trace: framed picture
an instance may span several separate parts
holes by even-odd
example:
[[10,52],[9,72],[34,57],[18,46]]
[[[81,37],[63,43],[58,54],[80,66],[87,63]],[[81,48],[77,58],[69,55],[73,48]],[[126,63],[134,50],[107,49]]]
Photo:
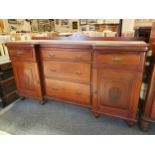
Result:
[[78,29],[78,22],[77,21],[73,21],[72,24],[72,29]]
[[83,31],[87,31],[87,26],[83,25],[85,26],[80,26],[80,30]]
[[69,20],[68,19],[64,19],[62,20],[61,21],[61,25],[64,26],[69,26]]
[[11,24],[17,24],[17,20],[15,19],[8,19],[8,23]]
[[59,25],[59,19],[56,19],[55,21],[56,25]]
[[80,24],[81,25],[86,25],[87,23],[87,19],[81,19],[79,20]]
[[95,25],[89,25],[89,31],[95,31]]
[[97,19],[88,19],[88,24],[92,24],[90,23],[94,24],[92,23],[97,23]]

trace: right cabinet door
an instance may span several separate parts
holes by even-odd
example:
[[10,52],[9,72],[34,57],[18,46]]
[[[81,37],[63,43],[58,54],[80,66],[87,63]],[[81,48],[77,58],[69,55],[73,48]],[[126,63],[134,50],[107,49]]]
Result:
[[139,74],[131,71],[127,71],[107,68],[101,68],[97,69],[93,69],[93,99],[92,97],[93,105],[93,111],[100,114],[105,114],[130,120],[135,120],[136,116],[137,109],[141,84],[141,78]]

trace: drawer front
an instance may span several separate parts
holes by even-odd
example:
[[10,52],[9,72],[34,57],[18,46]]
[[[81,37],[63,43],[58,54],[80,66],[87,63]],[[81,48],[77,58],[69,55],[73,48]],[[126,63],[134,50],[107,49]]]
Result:
[[90,82],[90,64],[76,63],[63,62],[47,61],[43,61],[44,72],[44,76],[46,77],[50,77],[61,78],[71,80],[76,80],[84,82]]
[[4,80],[12,76],[13,76],[13,73],[12,69],[10,69],[8,70],[0,71],[0,81],[3,80]]
[[5,82],[0,82],[0,91],[1,89],[0,95],[2,92],[2,96],[4,96],[11,92],[16,90],[16,86],[14,78],[10,78],[10,79],[3,81]]
[[103,54],[98,53],[94,53],[94,62],[97,63],[109,64],[122,65],[128,65],[139,66],[140,64],[140,58],[141,58],[140,54],[115,54],[111,53],[113,54],[103,53],[105,54],[101,53]]
[[16,91],[13,92],[3,98],[2,99],[2,103],[3,107],[4,107],[10,104],[19,98],[19,96]]
[[15,60],[19,61],[17,60],[30,61],[35,61],[36,60],[35,53],[35,52],[32,47],[32,49],[18,49],[14,48],[16,49],[9,49],[9,53],[11,60]]
[[7,70],[12,69],[12,67],[11,63],[7,63],[0,65],[0,72],[3,71]]
[[84,104],[90,104],[90,86],[88,85],[75,83],[71,82],[62,81],[50,79],[45,78],[45,85],[46,95],[50,97],[53,97],[58,99],[67,100],[72,102],[76,102]]
[[66,60],[78,61],[76,62],[81,61],[90,62],[91,60],[91,52],[90,50],[82,49],[57,49],[54,48],[50,49],[41,49],[41,55],[42,59],[47,59],[45,60],[49,59],[51,60],[55,59],[59,59],[63,60],[68,59]]

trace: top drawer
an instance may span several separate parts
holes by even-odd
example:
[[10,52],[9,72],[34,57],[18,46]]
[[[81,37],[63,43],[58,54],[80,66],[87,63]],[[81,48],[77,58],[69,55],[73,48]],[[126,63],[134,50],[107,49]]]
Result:
[[22,46],[18,45],[13,45],[15,46],[8,46],[9,51],[9,55],[12,61],[13,60],[21,61],[19,60],[24,61],[36,61],[35,48],[32,46],[27,46],[29,45],[25,46],[27,45]]
[[79,62],[77,61],[82,62],[80,61],[85,62],[86,62],[90,63],[91,59],[91,51],[87,49],[66,49],[50,48],[41,48],[41,58],[44,60],[48,60],[46,59],[50,60],[57,59],[65,60],[69,60]]
[[118,65],[122,65],[139,66],[141,61],[141,55],[136,53],[127,53],[123,54],[125,53],[120,54],[110,53],[96,53],[95,51],[94,56],[94,60],[93,58],[94,63],[105,64]]

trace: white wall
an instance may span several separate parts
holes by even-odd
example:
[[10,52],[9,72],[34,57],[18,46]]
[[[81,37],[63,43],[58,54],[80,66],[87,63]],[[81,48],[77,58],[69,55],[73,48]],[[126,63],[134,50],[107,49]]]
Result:
[[10,27],[7,19],[3,19],[4,29],[3,31],[6,33],[9,33],[10,31]]
[[[23,24],[22,25],[16,24],[10,24],[8,23],[8,19],[3,19],[4,27],[4,31],[5,33],[9,33],[10,31],[10,26],[12,25],[16,27],[17,29],[17,31],[21,31],[22,30],[27,31],[31,31],[31,27],[29,22],[25,22],[27,21],[21,19],[23,22]],[[19,22],[21,20],[19,19],[18,19]]]
[[122,33],[129,32],[134,30],[135,20],[136,19],[123,19],[122,32]]

